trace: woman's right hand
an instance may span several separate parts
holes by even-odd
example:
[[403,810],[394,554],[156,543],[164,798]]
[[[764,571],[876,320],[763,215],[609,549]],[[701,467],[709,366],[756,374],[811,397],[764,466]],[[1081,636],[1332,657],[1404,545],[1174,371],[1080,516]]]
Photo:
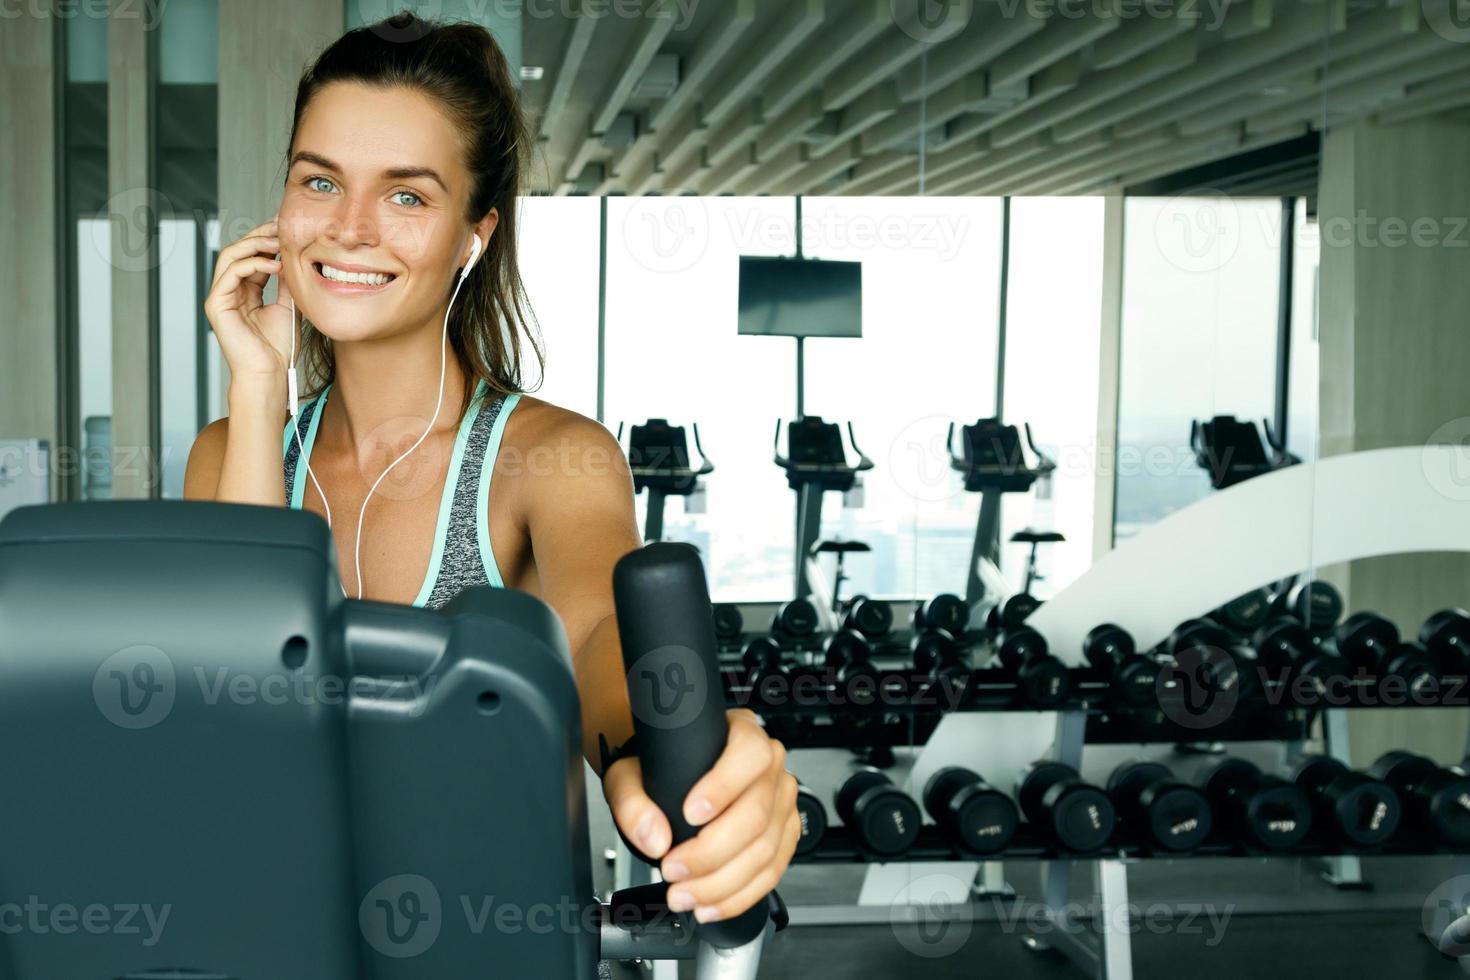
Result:
[[[293,314],[289,306],[290,294],[284,278],[280,276],[278,221],[275,217],[219,251],[212,286],[203,307],[231,372],[232,381],[254,378],[283,386],[291,352]],[[275,304],[263,304],[263,291],[272,275],[278,276],[278,296]]]

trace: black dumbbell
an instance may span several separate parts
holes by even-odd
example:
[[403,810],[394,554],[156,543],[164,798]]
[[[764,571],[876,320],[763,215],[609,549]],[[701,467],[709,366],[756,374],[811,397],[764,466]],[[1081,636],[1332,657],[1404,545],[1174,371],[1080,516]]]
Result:
[[1419,642],[1429,653],[1440,675],[1447,677],[1464,677],[1470,673],[1470,614],[1463,609],[1453,608],[1435,613],[1426,620],[1419,631]]
[[1271,607],[1272,613],[1278,616],[1290,616],[1308,628],[1313,635],[1322,636],[1330,634],[1337,625],[1344,611],[1344,604],[1340,592],[1327,581],[1313,580],[1296,584],[1279,592],[1272,598]]
[[1107,790],[1122,823],[1150,845],[1176,852],[1190,851],[1199,846],[1209,835],[1213,827],[1213,813],[1209,802],[1201,790],[1177,781],[1167,765],[1154,761],[1131,761],[1122,764],[1113,770],[1107,782]]
[[823,661],[837,683],[842,686],[846,697],[852,703],[862,705],[871,704],[876,698],[878,683],[878,671],[872,662],[872,651],[865,637],[856,630],[842,629],[826,638],[823,644]]
[[1420,691],[1437,679],[1434,666],[1425,650],[1416,644],[1401,642],[1397,627],[1390,621],[1372,612],[1361,612],[1350,617],[1336,628],[1333,635],[1336,649],[1352,668],[1378,678],[1389,676],[1401,678],[1412,691]]
[[996,653],[996,658],[1003,670],[1015,680],[1020,702],[1034,707],[1044,709],[1054,708],[1065,702],[1071,690],[1071,680],[1066,666],[1058,659],[1050,654],[1044,637],[1032,627],[1021,626],[1007,631]]
[[783,652],[778,643],[768,637],[754,637],[742,647],[741,661],[744,668],[747,682],[751,687],[756,687],[763,676],[784,675]]
[[1252,638],[1252,645],[1261,664],[1269,670],[1286,671],[1289,684],[1302,677],[1315,696],[1321,697],[1332,679],[1347,676],[1350,672],[1349,664],[1330,650],[1319,646],[1305,626],[1292,616],[1280,616],[1267,623],[1255,632]]
[[1265,622],[1271,611],[1272,598],[1270,593],[1265,587],[1250,591],[1226,603],[1210,613],[1209,618],[1218,624],[1241,636],[1248,636]]
[[801,827],[800,835],[794,852],[797,858],[806,856],[817,848],[826,832],[828,819],[825,807],[817,794],[804,785],[798,785],[796,805]]
[[1392,751],[1379,758],[1368,770],[1369,775],[1382,780],[1397,791],[1414,822],[1437,839],[1456,847],[1470,846],[1470,776],[1460,767],[1441,767],[1428,758],[1405,751]]
[[1111,836],[1115,826],[1116,814],[1111,802],[1104,791],[1083,781],[1072,766],[1052,761],[1038,761],[1026,769],[1017,787],[1016,800],[1028,822],[1044,831],[1066,850],[1088,852],[1102,847]]
[[892,608],[888,603],[873,599],[865,595],[856,595],[845,603],[844,627],[855,630],[870,640],[877,640],[889,635],[893,626],[893,617]]
[[780,605],[773,616],[771,631],[777,638],[796,640],[810,639],[817,631],[820,621],[817,608],[809,598],[800,598],[788,601]]
[[1370,848],[1379,846],[1391,839],[1401,823],[1402,806],[1398,793],[1384,781],[1366,774],[1353,771],[1341,761],[1324,755],[1309,755],[1298,760],[1291,770],[1291,781],[1306,791],[1314,804],[1317,825],[1323,827],[1340,842],[1354,848]]
[[1003,793],[986,783],[976,772],[960,767],[944,767],[932,774],[924,787],[923,802],[927,811],[950,840],[966,851],[979,854],[993,854],[1004,850],[1013,839],[1019,818],[1015,803]]
[[844,824],[854,832],[867,849],[880,856],[894,856],[906,852],[917,838],[920,826],[920,813],[916,803],[892,783],[888,776],[875,768],[866,767],[848,776],[835,795],[835,807]]
[[1261,691],[1261,681],[1254,653],[1238,644],[1228,631],[1208,619],[1196,618],[1181,623],[1171,634],[1167,642],[1167,650],[1181,668],[1190,669],[1196,662],[1202,670],[1202,682],[1213,687],[1217,694],[1224,695],[1234,692],[1241,701],[1252,701]]
[[712,617],[716,638],[722,643],[733,643],[739,639],[743,631],[743,616],[738,606],[731,603],[719,603],[712,606]]
[[1010,596],[990,609],[987,614],[986,626],[993,632],[1013,629],[1023,625],[1026,619],[1043,604],[1040,600],[1028,593],[1023,592]]
[[1157,660],[1137,654],[1132,634],[1115,624],[1105,623],[1093,628],[1083,641],[1083,657],[1095,668],[1108,675],[1112,695],[1122,703],[1138,707],[1157,704],[1157,685],[1161,667]]
[[1238,837],[1270,850],[1284,850],[1295,846],[1309,833],[1312,823],[1312,808],[1310,800],[1303,789],[1278,777],[1262,773],[1256,765],[1244,759],[1230,758],[1221,761],[1203,774],[1200,785],[1217,814],[1223,817]]
[[931,628],[915,633],[910,642],[911,660],[914,670],[921,674],[929,675],[941,661],[953,660],[962,646],[955,636],[944,630]]
[[913,630],[917,633],[927,629],[941,629],[956,637],[962,636],[968,627],[970,612],[969,607],[963,599],[956,595],[948,593],[942,593],[918,604],[915,608],[911,621]]

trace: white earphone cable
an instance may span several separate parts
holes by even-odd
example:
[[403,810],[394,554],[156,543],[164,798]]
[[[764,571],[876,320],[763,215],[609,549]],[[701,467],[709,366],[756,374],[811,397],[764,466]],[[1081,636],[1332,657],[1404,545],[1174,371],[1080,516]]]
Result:
[[[441,369],[435,409],[428,426],[415,443],[385,468],[372,485],[360,508],[354,546],[354,559],[357,584],[357,598],[362,599],[363,585],[360,560],[362,528],[367,504],[377,487],[392,469],[419,447],[431,431],[441,409],[446,369],[448,320],[455,300],[473,262],[473,257],[458,278],[445,315],[441,339]],[[301,439],[299,421],[293,424],[298,448],[298,459],[306,466],[307,472],[323,502],[329,528],[331,524],[330,508],[321,487],[310,467]],[[293,296],[291,300],[292,319],[291,350],[288,374],[294,382],[296,349],[296,320]],[[292,402],[293,421],[300,417],[294,396]],[[290,386],[294,393],[294,383]]]

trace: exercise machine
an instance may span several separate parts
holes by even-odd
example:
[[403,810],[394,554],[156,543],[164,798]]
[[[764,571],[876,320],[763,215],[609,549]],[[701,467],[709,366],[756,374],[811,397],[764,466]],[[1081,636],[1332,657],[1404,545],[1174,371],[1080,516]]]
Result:
[[[684,426],[671,426],[666,419],[652,418],[643,424],[631,426],[627,452],[636,495],[648,489],[649,496],[645,521],[644,540],[650,542],[662,540],[666,497],[671,495],[689,498],[702,491],[700,478],[714,471],[714,466],[705,454],[700,442],[697,422],[692,426],[695,445],[700,457],[700,465],[696,470],[692,465]],[[621,442],[623,428],[620,423],[617,438]]]
[[[579,701],[565,636],[555,612],[528,593],[482,586],[467,588],[441,610],[343,598],[328,525],[309,511],[196,501],[105,501],[22,507],[0,521],[0,685],[6,696],[0,813],[6,827],[0,903],[102,896],[168,915],[145,945],[136,930],[89,930],[84,939],[55,930],[9,930],[0,942],[7,977],[268,977],[292,980],[471,976],[592,977],[603,959],[695,959],[698,978],[753,976],[761,947],[786,916],[775,897],[728,922],[703,925],[667,910],[662,883],[596,900],[591,875]],[[682,820],[682,798],[722,751],[726,737],[707,587],[697,553],[685,544],[652,544],[621,559],[612,583],[645,784],[682,841],[695,831]]]

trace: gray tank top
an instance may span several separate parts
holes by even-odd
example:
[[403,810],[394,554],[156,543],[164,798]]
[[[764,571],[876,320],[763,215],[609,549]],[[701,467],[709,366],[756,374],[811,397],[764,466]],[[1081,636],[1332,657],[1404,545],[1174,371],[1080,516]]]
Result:
[[[485,584],[504,588],[504,582],[492,551],[488,526],[488,508],[491,479],[507,419],[520,399],[519,393],[491,398],[486,382],[482,378],[459,427],[441,497],[433,548],[422,585],[412,605],[438,609],[466,587]],[[283,433],[284,484],[289,507],[301,509],[307,484],[306,467],[298,465],[301,452],[309,460],[322,410],[331,389],[331,384],[298,411],[295,431],[288,420]]]

